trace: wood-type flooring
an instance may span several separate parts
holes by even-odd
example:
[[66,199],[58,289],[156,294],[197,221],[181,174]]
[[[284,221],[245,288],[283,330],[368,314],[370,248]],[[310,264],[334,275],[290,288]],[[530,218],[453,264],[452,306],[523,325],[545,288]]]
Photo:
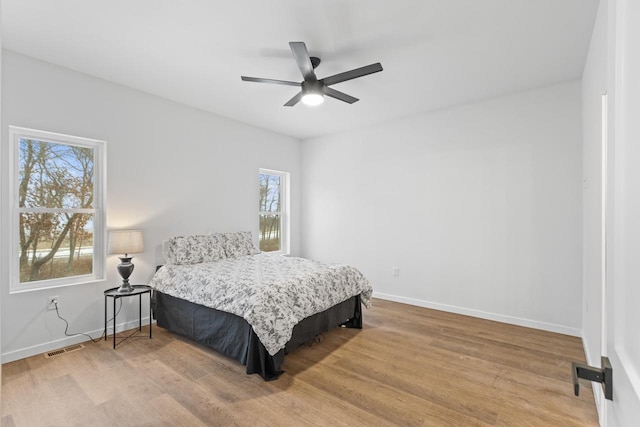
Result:
[[322,342],[299,348],[285,358],[284,373],[277,381],[266,382],[256,375],[246,376],[244,366],[211,350],[156,327],[152,339],[143,336],[128,341],[114,351],[110,340],[95,344],[87,342],[84,349],[48,359],[40,355],[4,364],[2,372],[2,426],[319,426],[597,426],[598,422],[591,386],[582,381],[580,397],[574,396],[570,368],[572,360],[584,361],[584,351],[578,338],[376,299],[371,310],[364,309],[364,326],[362,330],[340,328],[325,334]]

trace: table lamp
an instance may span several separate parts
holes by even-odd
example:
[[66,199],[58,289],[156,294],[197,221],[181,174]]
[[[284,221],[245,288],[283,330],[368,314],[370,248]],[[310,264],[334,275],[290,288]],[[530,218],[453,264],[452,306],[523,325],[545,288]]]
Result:
[[143,252],[144,248],[142,230],[113,230],[109,232],[109,245],[108,250],[109,254],[125,254],[119,258],[122,262],[116,267],[123,280],[122,284],[118,289],[118,293],[128,293],[133,291],[133,288],[129,282],[129,278],[134,269],[134,265],[131,260],[130,254]]

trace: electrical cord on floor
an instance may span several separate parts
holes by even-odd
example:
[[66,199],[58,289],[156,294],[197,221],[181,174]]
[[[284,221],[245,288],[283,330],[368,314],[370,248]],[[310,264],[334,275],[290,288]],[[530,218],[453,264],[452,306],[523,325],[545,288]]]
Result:
[[[65,336],[72,336],[83,335],[89,338],[93,343],[97,343],[101,341],[105,336],[105,332],[103,332],[99,338],[95,339],[89,335],[85,333],[68,333],[69,324],[67,320],[62,317],[59,312],[57,301],[54,303],[57,317],[66,323],[65,330],[64,332]],[[115,314],[112,318],[107,321],[107,324],[112,321],[119,312],[122,307],[122,301],[119,300],[120,304]]]

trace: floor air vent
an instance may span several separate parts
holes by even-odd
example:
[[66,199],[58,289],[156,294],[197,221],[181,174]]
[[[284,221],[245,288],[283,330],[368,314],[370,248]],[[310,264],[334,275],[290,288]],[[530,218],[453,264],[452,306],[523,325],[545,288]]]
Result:
[[45,353],[45,358],[50,358],[62,355],[63,354],[72,352],[78,350],[82,349],[85,347],[81,344],[78,344],[60,349]]

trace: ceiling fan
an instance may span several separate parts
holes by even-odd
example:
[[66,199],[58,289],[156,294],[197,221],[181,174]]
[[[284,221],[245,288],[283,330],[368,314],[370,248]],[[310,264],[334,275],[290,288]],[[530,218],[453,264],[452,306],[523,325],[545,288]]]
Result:
[[382,71],[383,69],[380,63],[376,63],[366,66],[341,73],[318,80],[315,74],[314,70],[321,62],[320,58],[310,56],[304,42],[289,42],[290,48],[304,79],[302,82],[298,82],[270,79],[241,76],[242,81],[276,84],[301,87],[301,91],[288,101],[284,106],[294,106],[301,100],[308,105],[317,105],[323,103],[325,95],[342,101],[351,104],[358,101],[358,99],[347,94],[334,89],[329,86],[339,83]]

